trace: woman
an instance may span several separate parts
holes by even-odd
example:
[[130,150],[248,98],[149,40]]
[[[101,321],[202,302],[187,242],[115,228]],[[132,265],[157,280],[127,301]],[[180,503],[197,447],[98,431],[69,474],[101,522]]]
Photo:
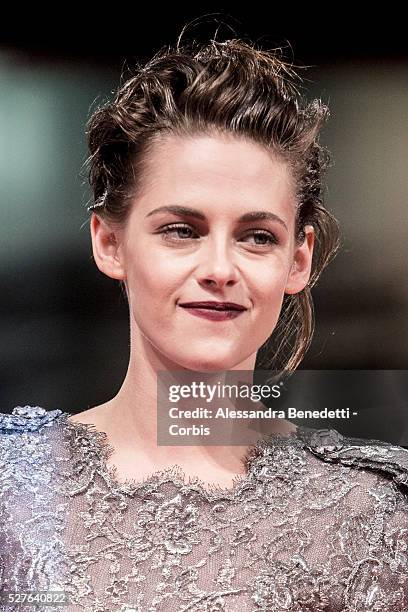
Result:
[[100,271],[124,284],[130,311],[130,360],[125,380],[115,398],[76,415],[35,406],[15,407],[12,415],[1,415],[1,584],[3,591],[61,591],[69,599],[68,610],[152,610],[387,611],[408,610],[407,450],[384,442],[343,437],[338,431],[298,427],[281,418],[271,420],[270,436],[254,444],[237,444],[232,423],[224,445],[157,444],[159,372],[170,373],[173,381],[202,373],[207,383],[225,379],[227,372],[254,370],[255,364],[289,373],[296,369],[310,342],[313,329],[311,288],[338,247],[337,222],[322,204],[322,177],[330,156],[317,140],[328,110],[318,99],[306,104],[295,87],[295,72],[273,52],[263,51],[236,39],[161,51],[119,88],[114,101],[97,110],[88,122],[90,178],[95,200],[90,223],[94,259]]

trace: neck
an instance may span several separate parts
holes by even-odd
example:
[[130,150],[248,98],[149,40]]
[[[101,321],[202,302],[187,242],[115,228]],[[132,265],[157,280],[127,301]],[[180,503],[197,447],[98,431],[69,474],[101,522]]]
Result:
[[[186,471],[198,472],[197,465],[203,473],[206,469],[231,473],[240,473],[244,471],[242,460],[248,449],[260,436],[254,429],[253,439],[243,444],[204,445],[194,444],[193,437],[191,445],[185,445],[185,438],[182,445],[160,445],[157,436],[158,412],[167,408],[158,401],[157,389],[158,380],[177,385],[187,380],[197,380],[192,370],[184,369],[163,357],[141,334],[131,340],[131,353],[127,372],[121,388],[114,398],[102,406],[103,410],[100,426],[108,435],[109,442],[122,457],[122,463],[143,464],[148,472],[154,471],[178,464]],[[223,384],[229,371],[218,372],[200,372],[198,378],[208,385]],[[230,429],[226,432],[223,428],[223,439],[231,441],[238,440],[236,433],[237,421],[230,420],[224,425]],[[256,355],[232,368],[236,370],[253,371]],[[285,432],[295,428],[288,422],[279,419],[275,430]],[[180,409],[192,409],[192,398],[182,400],[173,405]],[[195,406],[203,404],[199,400],[195,399]],[[246,382],[252,383],[252,378]]]

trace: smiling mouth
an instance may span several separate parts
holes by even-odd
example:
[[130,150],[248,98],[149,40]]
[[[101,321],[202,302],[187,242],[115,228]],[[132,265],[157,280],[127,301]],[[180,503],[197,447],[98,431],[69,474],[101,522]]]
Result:
[[236,311],[241,312],[247,309],[239,304],[228,302],[193,302],[191,303],[187,303],[179,304],[181,307],[189,309],[190,308],[205,310],[230,311]]
[[240,310],[223,308],[203,307],[197,307],[181,306],[185,311],[194,316],[204,318],[208,320],[215,321],[224,321],[234,319],[242,315],[245,310]]

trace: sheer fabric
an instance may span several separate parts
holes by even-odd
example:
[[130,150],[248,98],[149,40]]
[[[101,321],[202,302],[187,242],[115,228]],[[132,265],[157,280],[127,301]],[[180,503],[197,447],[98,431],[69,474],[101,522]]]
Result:
[[113,449],[108,445],[106,435],[93,426],[67,421],[70,414],[57,409],[49,412],[38,406],[15,407],[11,415],[0,413],[0,592],[63,591],[70,602],[65,606],[37,607],[3,603],[3,610],[85,611],[90,612],[135,611],[139,612],[178,611],[362,612],[367,611],[400,612],[408,610],[408,450],[385,442],[345,437],[335,430],[301,427],[287,436],[276,434],[258,443],[247,458],[245,475],[236,480],[231,488],[207,487],[197,480],[187,481],[178,466],[152,475],[144,481],[128,480],[121,484],[106,462]]

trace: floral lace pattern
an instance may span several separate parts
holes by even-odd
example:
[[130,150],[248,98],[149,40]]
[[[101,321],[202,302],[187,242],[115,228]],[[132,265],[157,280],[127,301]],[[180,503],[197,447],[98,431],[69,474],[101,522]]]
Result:
[[[47,411],[37,406],[16,407],[10,415],[0,413],[0,591],[64,591],[70,602],[64,607],[45,607],[45,611],[128,612],[184,611],[357,612],[402,612],[408,610],[408,450],[380,441],[345,437],[335,430],[300,427],[289,435],[276,434],[256,444],[246,459],[246,474],[236,480],[231,488],[208,487],[196,480],[187,481],[181,469],[176,466],[154,474],[142,481],[117,482],[115,469],[106,465],[112,451],[105,434],[91,426],[67,420],[70,414],[59,410]],[[42,610],[38,607],[6,603],[2,610]]]

